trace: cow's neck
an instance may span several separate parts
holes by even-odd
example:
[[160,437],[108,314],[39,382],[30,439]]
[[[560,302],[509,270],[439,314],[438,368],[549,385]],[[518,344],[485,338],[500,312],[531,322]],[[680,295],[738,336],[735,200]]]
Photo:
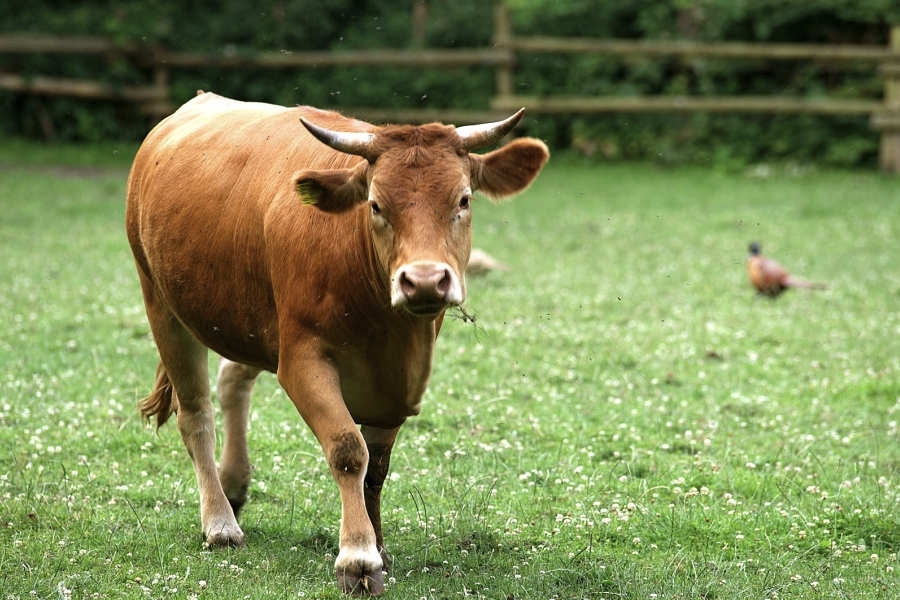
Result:
[[353,235],[345,238],[352,241],[342,248],[353,284],[331,292],[338,299],[336,319],[323,338],[325,353],[336,369],[340,379],[343,398],[356,422],[381,427],[395,427],[409,417],[419,413],[422,399],[430,377],[436,330],[435,319],[417,318],[391,306],[388,277],[380,265],[372,242],[368,211],[361,210],[345,221]]

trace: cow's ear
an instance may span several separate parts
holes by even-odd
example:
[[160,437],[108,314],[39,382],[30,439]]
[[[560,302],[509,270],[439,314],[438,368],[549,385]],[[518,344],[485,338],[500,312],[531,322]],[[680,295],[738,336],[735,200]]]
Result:
[[497,199],[515,194],[527,188],[535,178],[549,158],[549,151],[544,143],[534,138],[519,138],[500,148],[484,155],[469,154],[472,188],[479,190],[490,198]]
[[349,169],[315,170],[302,170],[294,174],[293,183],[304,205],[313,205],[320,210],[329,213],[341,213],[352,209],[367,200],[367,173],[368,163],[364,160],[361,164]]

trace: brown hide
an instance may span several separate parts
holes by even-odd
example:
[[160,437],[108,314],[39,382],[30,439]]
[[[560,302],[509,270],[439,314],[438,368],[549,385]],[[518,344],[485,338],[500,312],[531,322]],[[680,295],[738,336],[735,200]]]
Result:
[[[418,414],[430,374],[435,340],[446,309],[465,300],[464,272],[471,248],[472,191],[479,189],[492,198],[513,194],[527,187],[549,157],[544,144],[523,138],[486,155],[469,154],[456,128],[440,125],[380,127],[308,107],[285,108],[200,94],[154,128],[137,154],[128,182],[127,233],[137,263],[149,319],[162,360],[156,388],[141,410],[160,424],[177,408],[178,427],[197,474],[203,529],[210,545],[242,545],[244,536],[234,517],[246,498],[250,469],[246,446],[246,421],[252,382],[261,369],[276,372],[283,387],[320,442],[341,493],[343,515],[336,571],[344,591],[381,593],[381,569],[386,560],[380,523],[380,490],[397,430],[407,417]],[[226,430],[222,461],[216,471],[214,428],[205,355],[208,347],[224,357],[218,383]],[[364,158],[331,149],[308,133],[300,118],[331,131],[373,133]],[[377,467],[366,472],[370,454]]]
[[[297,112],[336,128],[349,126],[372,127],[315,109],[286,110],[280,107],[232,101],[207,93],[188,103],[149,134],[133,165],[128,187],[127,232],[140,270],[156,283],[170,308],[199,341],[226,357],[276,372],[278,363],[278,318],[273,286],[277,278],[295,276],[322,283],[328,280],[319,272],[331,267],[346,273],[354,253],[344,250],[357,237],[346,234],[354,225],[349,218],[337,218],[300,204],[290,178],[299,166],[320,169],[344,168],[360,162],[360,158],[332,151],[307,134],[299,124]],[[273,248],[266,236],[283,235],[282,227],[290,227],[297,240],[285,240],[288,247]],[[318,301],[320,290],[298,289],[302,305],[328,306]],[[290,216],[286,224],[276,222],[284,213]],[[283,270],[293,260],[293,274]]]

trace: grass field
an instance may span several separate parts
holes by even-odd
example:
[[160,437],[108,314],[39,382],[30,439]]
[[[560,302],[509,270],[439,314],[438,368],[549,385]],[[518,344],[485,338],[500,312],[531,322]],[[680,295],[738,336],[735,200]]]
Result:
[[[384,496],[385,532],[395,563],[385,592],[389,598],[593,599],[892,598],[900,596],[899,418],[900,368],[900,180],[869,173],[789,172],[777,168],[766,178],[694,168],[665,169],[646,165],[589,165],[557,157],[525,195],[496,207],[481,199],[475,206],[475,244],[511,265],[511,270],[470,281],[468,307],[478,315],[477,327],[449,318],[439,340],[434,373],[422,415],[402,430]],[[174,425],[155,432],[139,420],[134,404],[149,391],[157,361],[123,229],[125,171],[134,147],[46,150],[19,143],[0,148],[0,372],[0,576],[3,598],[339,598],[332,572],[341,504],[319,447],[271,376],[261,377],[254,398],[249,442],[255,468],[250,501],[241,517],[248,548],[212,552],[202,549],[195,478]],[[742,270],[748,241],[755,239],[796,274],[831,284],[827,291],[791,291],[775,302],[756,298]]]

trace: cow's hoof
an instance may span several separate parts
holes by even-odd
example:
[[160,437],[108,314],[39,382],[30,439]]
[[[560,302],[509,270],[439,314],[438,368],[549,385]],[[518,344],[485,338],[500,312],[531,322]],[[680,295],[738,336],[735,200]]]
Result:
[[357,597],[367,593],[370,596],[380,596],[384,590],[383,576],[381,571],[379,570],[371,574],[364,574],[360,576],[352,574],[346,569],[338,568],[336,569],[338,585],[343,592]]
[[213,528],[205,533],[207,544],[211,547],[218,547],[222,548],[227,547],[245,547],[245,537],[240,527],[236,525],[226,525],[215,528]]

